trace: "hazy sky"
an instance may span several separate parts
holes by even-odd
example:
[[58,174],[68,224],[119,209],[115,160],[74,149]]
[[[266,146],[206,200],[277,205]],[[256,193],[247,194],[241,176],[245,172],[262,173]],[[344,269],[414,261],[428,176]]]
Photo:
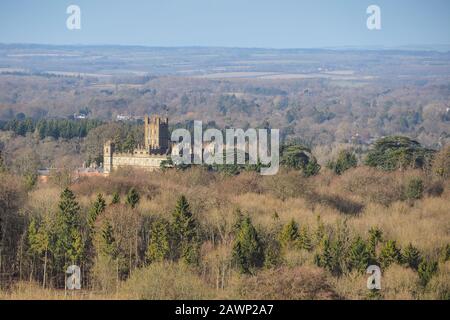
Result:
[[[110,44],[164,46],[220,46],[294,48],[348,46],[396,46],[426,44],[450,44],[450,0],[243,0],[53,0],[0,0],[0,42],[9,43],[84,44]],[[382,31],[369,31],[366,26],[367,15],[366,9],[371,3],[381,7]],[[66,27],[66,9],[71,3],[81,7],[81,30],[69,31]]]

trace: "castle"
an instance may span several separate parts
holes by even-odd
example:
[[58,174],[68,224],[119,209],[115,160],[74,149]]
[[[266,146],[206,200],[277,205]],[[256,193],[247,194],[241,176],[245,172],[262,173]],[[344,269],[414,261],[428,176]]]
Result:
[[115,144],[108,140],[104,145],[104,160],[103,164],[104,168],[104,173],[108,174],[120,167],[131,166],[151,171],[160,168],[161,162],[170,159],[170,150],[168,122],[168,118],[162,118],[158,116],[153,116],[151,117],[145,116],[144,121],[144,147],[138,147],[131,153],[120,153],[115,151]]

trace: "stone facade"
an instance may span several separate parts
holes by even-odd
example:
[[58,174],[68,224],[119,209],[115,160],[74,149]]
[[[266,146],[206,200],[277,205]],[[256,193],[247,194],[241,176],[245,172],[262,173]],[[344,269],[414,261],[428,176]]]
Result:
[[107,141],[104,145],[104,160],[103,164],[104,168],[104,173],[108,174],[121,167],[130,166],[151,171],[159,169],[162,161],[169,160],[170,144],[169,139],[168,118],[161,118],[157,116],[150,117],[146,116],[144,120],[144,147],[135,149],[132,153],[120,153],[116,152],[114,143]]

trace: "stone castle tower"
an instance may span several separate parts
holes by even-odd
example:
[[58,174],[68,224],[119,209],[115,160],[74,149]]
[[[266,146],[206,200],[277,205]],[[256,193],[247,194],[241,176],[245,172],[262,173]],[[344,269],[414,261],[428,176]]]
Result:
[[159,169],[162,162],[169,159],[170,147],[169,139],[168,118],[162,118],[158,116],[145,116],[144,121],[144,147],[135,148],[132,153],[124,153],[116,152],[114,143],[110,141],[106,142],[103,147],[104,160],[103,161],[104,173],[107,174],[120,167],[129,166],[149,170],[155,170]]
[[113,155],[115,151],[115,145],[109,140],[104,144],[103,153],[104,160],[103,162],[104,172],[106,173],[110,173],[112,170],[113,159]]
[[162,118],[158,116],[154,116],[150,117],[145,115],[144,122],[144,137],[145,149],[149,150],[149,153],[154,154],[167,154],[169,151],[169,139],[168,118]]

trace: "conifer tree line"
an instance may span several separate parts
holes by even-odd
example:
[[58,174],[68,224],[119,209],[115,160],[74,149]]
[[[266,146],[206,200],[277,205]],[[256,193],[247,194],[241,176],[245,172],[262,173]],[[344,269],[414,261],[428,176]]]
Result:
[[82,138],[86,137],[89,131],[101,125],[103,122],[99,120],[91,119],[74,120],[66,119],[47,119],[35,120],[31,118],[26,118],[22,119],[16,119],[0,122],[0,130],[11,131],[20,136],[24,136],[28,133],[36,133],[40,139],[51,137],[55,139],[64,138],[62,139]]

